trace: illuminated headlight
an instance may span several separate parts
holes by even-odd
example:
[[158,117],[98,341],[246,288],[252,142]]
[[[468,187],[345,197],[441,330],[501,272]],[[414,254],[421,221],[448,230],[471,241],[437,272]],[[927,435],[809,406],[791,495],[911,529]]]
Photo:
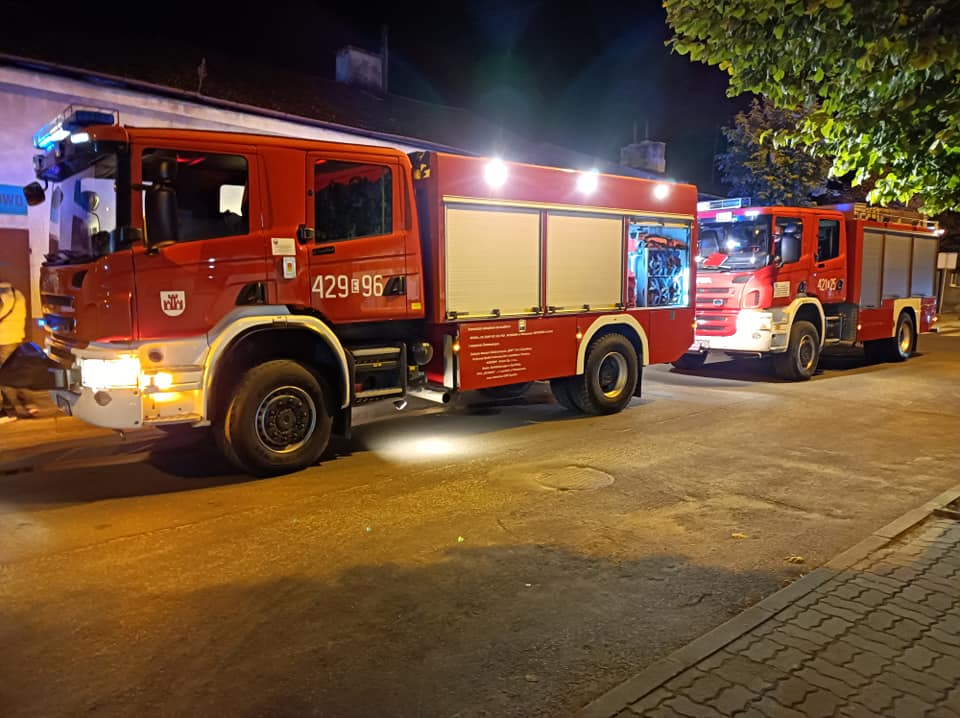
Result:
[[495,158],[488,163],[485,168],[484,173],[486,181],[491,187],[498,188],[504,184],[507,178],[507,167],[500,158]]
[[739,330],[748,332],[759,331],[770,331],[772,328],[772,315],[768,312],[743,311],[738,315],[737,324]]
[[113,388],[137,388],[140,375],[140,359],[136,356],[122,356],[114,359],[93,359],[85,358],[80,360],[81,380],[81,385],[95,390]]

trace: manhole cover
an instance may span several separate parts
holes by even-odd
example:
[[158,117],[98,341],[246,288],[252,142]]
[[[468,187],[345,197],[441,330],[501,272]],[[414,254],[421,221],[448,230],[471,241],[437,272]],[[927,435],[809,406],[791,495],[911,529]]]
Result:
[[599,489],[611,485],[614,481],[614,477],[602,471],[589,467],[573,465],[553,468],[544,468],[533,477],[536,482],[547,488],[563,491],[582,491]]

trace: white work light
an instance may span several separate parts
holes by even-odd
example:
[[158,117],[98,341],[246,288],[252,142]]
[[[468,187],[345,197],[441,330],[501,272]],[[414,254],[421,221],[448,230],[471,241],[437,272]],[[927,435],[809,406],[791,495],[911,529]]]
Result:
[[501,159],[495,158],[486,165],[484,172],[485,178],[487,182],[491,187],[498,188],[504,184],[507,178],[507,168]]
[[657,184],[653,190],[654,197],[659,200],[663,200],[669,195],[670,191],[670,187],[665,184]]
[[579,191],[585,194],[591,194],[597,189],[598,183],[598,173],[595,169],[581,173],[578,177],[577,182],[577,187]]

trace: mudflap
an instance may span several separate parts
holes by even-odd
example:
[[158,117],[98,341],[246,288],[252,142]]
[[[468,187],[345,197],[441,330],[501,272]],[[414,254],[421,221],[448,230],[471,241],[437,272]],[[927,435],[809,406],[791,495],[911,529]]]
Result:
[[0,385],[9,387],[39,391],[57,389],[57,384],[54,372],[62,370],[59,364],[49,358],[38,345],[31,343],[25,343],[20,345],[0,367]]
[[642,393],[642,388],[643,366],[638,364],[637,382],[632,396],[641,397]]
[[352,431],[352,407],[349,406],[341,410],[335,415],[333,422],[332,431],[334,435],[339,436],[347,440],[351,439]]

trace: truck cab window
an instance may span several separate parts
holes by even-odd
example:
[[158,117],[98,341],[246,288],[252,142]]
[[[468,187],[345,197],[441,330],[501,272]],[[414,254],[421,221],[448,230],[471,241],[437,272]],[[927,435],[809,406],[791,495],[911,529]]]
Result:
[[249,176],[247,160],[244,156],[163,149],[146,149],[143,154],[143,183],[150,186],[162,178],[158,174],[161,159],[172,159],[175,163],[174,176],[161,179],[171,183],[176,195],[176,219],[179,242],[249,234]]
[[316,163],[314,180],[316,237],[318,241],[331,241],[388,234],[392,232],[393,219],[392,188],[392,173],[390,168],[385,166],[330,160],[321,160]]
[[820,262],[840,256],[840,229],[838,220],[830,220],[820,219],[818,223],[818,247],[816,260]]
[[777,217],[775,222],[774,241],[774,256],[779,257],[782,264],[789,264],[799,261],[802,253],[802,220],[798,218],[784,217]]

